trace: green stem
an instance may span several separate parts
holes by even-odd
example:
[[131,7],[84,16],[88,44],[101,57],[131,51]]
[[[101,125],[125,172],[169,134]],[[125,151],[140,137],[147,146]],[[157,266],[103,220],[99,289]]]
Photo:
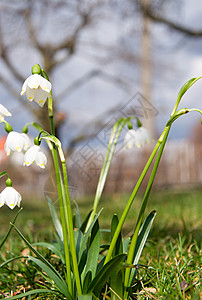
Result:
[[[58,160],[57,149],[54,143],[53,145],[53,149],[51,150],[53,158],[55,170],[57,186],[59,202],[60,210],[61,222],[63,234],[64,249],[65,253],[66,274],[66,280],[69,290],[70,294],[73,295],[73,290],[71,276],[71,270],[70,255],[68,241],[67,227],[65,218],[64,205],[63,201],[64,197],[64,191],[61,173]],[[53,111],[50,107],[52,106],[52,97],[50,102],[50,104],[48,100],[49,113],[49,117],[51,129],[51,133],[54,135],[55,133],[53,117]]]
[[70,248],[72,259],[74,273],[75,279],[76,284],[77,288],[78,295],[81,295],[82,293],[80,278],[79,274],[77,258],[76,254],[76,250],[74,236],[73,220],[72,215],[70,199],[69,194],[68,181],[66,167],[65,161],[62,161],[62,168],[64,180],[65,192],[65,217],[67,221],[68,219],[68,228],[69,238]]
[[64,205],[63,199],[65,198],[64,193],[64,188],[62,188],[63,186],[62,178],[58,162],[57,150],[54,144],[53,147],[52,152],[55,169],[56,178],[58,194],[60,211],[61,221],[62,228],[63,234],[63,238],[65,255],[66,273],[66,282],[67,282],[70,294],[73,295],[72,281],[71,278],[71,266],[69,250],[68,239],[67,228],[65,216]]
[[120,120],[114,124],[111,134],[109,142],[109,144],[105,159],[100,175],[94,200],[93,209],[86,227],[86,231],[88,229],[95,216],[100,199],[103,191],[107,176],[111,162],[116,146],[119,137],[122,130],[125,125],[129,120],[130,119],[122,119]]
[[161,140],[159,139],[145,167],[142,172],[136,185],[124,210],[117,227],[110,245],[107,255],[106,254],[105,264],[110,260],[118,237],[121,231],[123,225],[127,216],[131,206],[137,193],[142,182],[153,160],[158,150],[161,143]]
[[[167,127],[163,135],[163,140],[162,142],[155,161],[152,171],[144,196],[143,200],[139,214],[136,226],[135,225],[135,230],[132,238],[130,248],[128,253],[127,262],[128,264],[132,264],[133,262],[134,253],[138,236],[138,235],[140,228],[147,203],[148,198],[151,190],[157,170],[165,145],[170,129],[171,126]],[[129,286],[129,279],[131,270],[127,269],[126,268],[125,275],[125,281],[124,286],[127,287]],[[127,295],[128,291],[126,289],[124,299],[127,299]]]

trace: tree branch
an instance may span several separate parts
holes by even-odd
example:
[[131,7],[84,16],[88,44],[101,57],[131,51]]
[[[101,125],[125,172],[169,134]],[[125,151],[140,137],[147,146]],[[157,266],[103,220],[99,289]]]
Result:
[[144,5],[143,6],[142,1],[140,1],[140,5],[142,12],[152,20],[166,25],[172,29],[176,30],[189,36],[197,37],[201,37],[202,35],[202,30],[197,30],[191,29],[181,25],[177,24],[170,20],[155,13],[149,5]]

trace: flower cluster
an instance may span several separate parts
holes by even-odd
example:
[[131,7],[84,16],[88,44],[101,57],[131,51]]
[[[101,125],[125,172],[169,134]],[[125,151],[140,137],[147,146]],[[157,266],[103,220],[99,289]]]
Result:
[[37,165],[42,168],[45,168],[47,161],[46,155],[42,152],[40,146],[36,145],[35,145],[31,147],[31,143],[28,136],[24,133],[20,133],[12,131],[8,134],[4,148],[6,152],[7,156],[11,156],[15,152],[23,152],[25,153],[24,158],[24,165],[28,166],[36,162]]
[[[0,123],[3,122],[5,123],[5,128],[8,134],[4,147],[7,156],[11,157],[14,152],[20,152],[24,153],[24,165],[29,166],[35,162],[40,168],[45,168],[47,161],[46,155],[42,152],[40,147],[38,143],[32,146],[29,138],[26,133],[20,133],[13,131],[13,130],[10,124],[6,122],[4,118],[12,114],[0,103]],[[51,97],[51,91],[52,87],[50,82],[38,74],[33,74],[25,80],[22,88],[21,95],[26,94],[27,99],[30,101],[35,101],[41,108],[45,104],[46,100]],[[21,195],[12,187],[12,183],[9,177],[6,181],[6,187],[0,194],[0,208],[5,204],[12,209],[16,206],[20,207]],[[1,172],[0,176],[4,176],[6,172]]]

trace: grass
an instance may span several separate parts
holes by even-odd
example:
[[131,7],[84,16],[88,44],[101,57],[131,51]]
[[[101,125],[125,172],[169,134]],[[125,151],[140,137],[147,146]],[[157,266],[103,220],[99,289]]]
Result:
[[[154,209],[157,210],[157,215],[151,232],[141,258],[138,275],[132,292],[134,299],[200,299],[202,296],[200,293],[200,274],[201,254],[200,250],[201,232],[201,190],[177,191],[166,190],[161,192],[153,191],[147,207],[147,213]],[[2,268],[0,274],[0,300],[13,293],[41,287],[49,284],[40,269],[31,262],[19,259]],[[17,227],[22,231],[31,242],[40,241],[49,241],[54,239],[53,230],[54,230],[46,201],[37,201],[31,199],[23,201],[24,209],[20,214],[16,223]],[[114,195],[114,197],[104,196],[99,207],[105,207],[100,217],[100,228],[109,228],[113,213],[120,215],[128,199],[127,195]],[[12,257],[22,255],[26,255],[28,250],[24,248],[24,244],[13,230],[8,240],[2,249],[0,256],[0,263]],[[134,203],[123,230],[124,235],[131,234],[135,224],[139,207],[141,203],[141,194]],[[9,227],[9,222],[13,220],[16,212],[10,210],[6,207],[2,207],[0,212],[1,220],[1,228],[0,239],[2,239]],[[85,216],[90,209],[93,198],[89,197],[83,197],[77,201],[81,211],[81,215]],[[45,257],[52,261],[59,270],[60,266],[58,259],[52,256],[50,250],[40,249]],[[32,299],[54,299],[54,296],[46,295],[47,296],[35,295]],[[108,240],[108,236],[104,234],[103,239]]]

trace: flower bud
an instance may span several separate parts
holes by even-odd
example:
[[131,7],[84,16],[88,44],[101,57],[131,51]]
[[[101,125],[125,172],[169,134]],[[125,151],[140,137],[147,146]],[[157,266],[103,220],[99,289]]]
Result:
[[133,126],[131,122],[128,122],[128,128],[129,130],[133,129]]
[[35,64],[32,68],[32,74],[36,74],[40,75],[41,73],[41,68],[39,64]]
[[140,118],[136,118],[137,122],[137,126],[138,128],[143,126],[142,125],[142,124],[140,120],[138,119]]
[[34,144],[37,146],[39,146],[41,142],[39,140],[37,136],[34,140]]
[[5,122],[5,129],[9,134],[12,130],[13,132],[13,129],[11,125],[9,123]]
[[22,130],[22,134],[23,133],[27,134],[28,130],[28,126],[26,125],[25,125]]
[[12,185],[12,182],[10,178],[7,178],[6,182],[6,186],[9,187],[13,186]]

